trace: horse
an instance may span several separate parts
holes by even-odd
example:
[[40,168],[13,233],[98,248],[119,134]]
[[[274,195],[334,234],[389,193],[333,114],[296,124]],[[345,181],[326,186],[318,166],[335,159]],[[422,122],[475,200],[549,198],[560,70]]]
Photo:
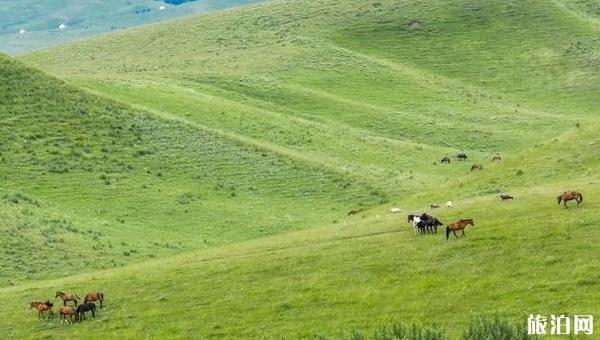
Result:
[[450,158],[446,156],[447,157],[442,158],[440,162],[440,164],[449,164],[451,163],[451,159]]
[[76,321],[81,321],[82,319],[84,320],[86,319],[85,314],[85,312],[91,311],[93,319],[94,317],[95,319],[95,314],[96,306],[94,303],[90,302],[83,302],[83,303],[76,307]]
[[504,194],[502,194],[498,197],[500,197],[501,201],[512,200],[514,199],[514,197],[510,195]]
[[492,163],[499,162],[503,159],[499,156],[494,156],[491,161]]
[[475,164],[471,167],[471,171],[479,170],[483,170],[483,166],[480,164]]
[[430,207],[431,209],[435,209],[440,208],[440,205],[433,203],[429,205],[431,206]]
[[361,208],[357,208],[353,209],[348,212],[348,216],[357,214],[363,211],[365,209]]
[[454,208],[453,203],[452,201],[448,201],[446,204],[447,208]]
[[73,293],[65,293],[58,291],[56,294],[55,298],[56,298],[60,297],[63,301],[63,305],[65,306],[67,305],[67,301],[73,301],[75,306],[77,306],[78,302],[78,300],[80,300],[82,299],[75,294]]
[[457,239],[460,236],[456,235],[456,231],[462,231],[462,235],[460,237],[464,237],[465,235],[464,229],[469,225],[475,226],[475,225],[472,219],[462,219],[460,220],[452,223],[446,226],[446,236],[448,241],[449,237],[449,235],[451,231],[454,235]]
[[38,301],[36,302],[31,302],[30,305],[30,309],[35,308],[38,312],[38,317],[40,320],[47,311],[49,314],[48,319],[52,318],[54,317],[54,313],[52,309],[53,307],[53,303],[48,300],[49,301],[43,302]]
[[421,233],[437,233],[437,228],[442,225],[444,224],[437,219],[438,218],[432,217],[430,218],[425,220],[421,220],[417,227]]
[[[73,318],[74,316],[77,320],[77,311],[76,307],[70,306],[62,306],[59,310],[61,324],[63,324],[63,322],[67,324],[72,324],[73,322]],[[68,320],[67,318],[68,315]]]
[[469,158],[468,157],[465,153],[460,153],[456,155],[456,158],[460,161],[465,161]]
[[104,296],[102,292],[89,292],[84,299],[84,303],[88,302],[92,302],[99,301],[100,303],[100,308],[104,307],[103,306],[103,304]]
[[568,201],[575,200],[577,203],[577,207],[581,207],[583,203],[583,195],[579,192],[575,191],[571,191],[569,192],[565,192],[562,194],[558,196],[558,204],[560,207],[561,202],[564,202],[564,207],[568,209],[567,203]]

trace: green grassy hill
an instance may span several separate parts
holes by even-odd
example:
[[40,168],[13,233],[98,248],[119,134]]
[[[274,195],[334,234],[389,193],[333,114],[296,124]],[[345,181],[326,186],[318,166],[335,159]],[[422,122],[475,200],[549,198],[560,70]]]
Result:
[[0,161],[1,190],[8,223],[1,228],[12,236],[1,241],[6,245],[3,265],[8,269],[0,274],[0,285],[14,284],[26,279],[54,278],[79,272],[124,265],[131,262],[275,233],[316,223],[331,222],[354,206],[375,204],[381,198],[369,192],[368,185],[347,175],[315,167],[219,136],[207,130],[150,116],[117,103],[90,95],[14,61],[0,57],[0,71],[3,81],[0,87]]
[[[476,314],[497,312],[522,325],[529,314],[598,314],[598,235],[600,184],[595,175],[600,169],[598,121],[600,102],[600,29],[593,1],[402,1],[279,1],[122,32],[23,56],[20,62],[2,60],[4,78],[15,80],[2,88],[1,116],[7,122],[1,145],[4,200],[0,207],[18,234],[44,242],[45,230],[54,228],[65,241],[51,243],[76,250],[69,270],[26,253],[26,245],[8,255],[39,266],[25,277],[19,269],[24,263],[12,263],[0,295],[1,305],[20,306],[59,290],[104,290],[108,304],[96,321],[66,328],[55,322],[38,322],[33,315],[17,315],[18,323],[0,326],[0,334],[21,338],[36,336],[208,337],[257,338],[343,336],[355,329],[370,331],[392,321],[436,323],[456,339]],[[432,211],[444,222],[470,216],[476,223],[464,239],[446,241],[443,235],[415,236],[404,216],[387,213],[392,206],[412,212],[452,199],[456,208]],[[557,209],[555,196],[566,190],[584,191],[585,209]],[[433,163],[461,151],[469,153],[470,162]],[[66,82],[54,80],[19,63],[42,69]],[[516,201],[499,203],[500,192],[515,194]],[[483,163],[484,171],[470,173],[472,163]],[[345,216],[354,207],[369,208],[355,216]],[[498,165],[489,162],[497,153],[504,159]],[[0,309],[0,318],[9,319],[10,309]],[[42,248],[50,254],[66,249]]]

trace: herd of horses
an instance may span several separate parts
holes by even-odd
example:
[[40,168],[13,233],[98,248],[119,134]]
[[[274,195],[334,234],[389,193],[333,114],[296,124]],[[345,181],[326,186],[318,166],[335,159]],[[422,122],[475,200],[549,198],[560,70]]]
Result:
[[[78,322],[86,319],[86,312],[91,312],[93,318],[95,318],[96,310],[96,306],[95,302],[99,302],[100,308],[103,307],[104,294],[98,291],[92,292],[86,295],[81,304],[77,304],[81,299],[79,296],[73,293],[66,293],[58,291],[60,292],[56,292],[55,298],[59,298],[63,301],[63,305],[59,309],[59,314],[61,323],[72,324],[74,320]],[[35,308],[38,312],[38,318],[41,319],[47,314],[49,319],[54,318],[54,303],[49,300],[44,301],[35,301],[30,303],[30,310]],[[70,306],[66,303],[69,301],[73,302],[73,306]]]
[[[407,221],[413,225],[415,234],[432,234],[437,233],[438,227],[445,225],[437,218],[422,212],[421,214],[409,214]],[[461,219],[447,225],[445,234],[447,241],[451,233],[457,238],[465,236],[465,228],[468,226],[475,226],[473,219]],[[563,203],[564,208],[568,208],[567,202],[574,201],[576,202],[578,207],[583,206],[583,196],[581,192],[575,191],[568,191],[559,195],[557,199],[559,207]],[[499,197],[501,201],[514,200],[514,196],[506,194],[501,194]],[[455,233],[460,231],[461,232],[460,236]]]
[[[468,160],[468,156],[464,153],[459,153],[454,157],[459,161],[466,161]],[[479,171],[483,170],[483,165],[481,164],[473,164],[471,168],[471,171]],[[451,159],[449,156],[445,156],[440,160],[440,164],[449,164],[451,163]],[[492,156],[491,163],[496,163],[501,161],[503,159],[499,156],[497,155],[493,157]],[[438,164],[434,161],[434,165]]]

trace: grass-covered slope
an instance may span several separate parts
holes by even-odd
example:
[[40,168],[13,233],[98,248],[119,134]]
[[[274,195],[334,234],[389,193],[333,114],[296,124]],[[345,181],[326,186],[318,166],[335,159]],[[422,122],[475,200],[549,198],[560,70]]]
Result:
[[[22,208],[35,211],[21,220],[43,224],[44,214],[55,213],[75,225],[112,235],[115,262],[151,253],[161,257],[188,249],[187,254],[53,280],[27,281],[0,289],[2,305],[19,306],[62,289],[80,292],[98,288],[106,293],[107,304],[97,320],[68,328],[19,314],[14,324],[0,324],[1,334],[19,338],[38,336],[272,338],[322,335],[336,338],[356,328],[371,330],[390,320],[436,322],[457,337],[475,314],[499,312],[522,325],[529,314],[598,314],[598,235],[600,184],[595,175],[600,169],[598,126],[600,82],[598,67],[598,25],[587,1],[549,1],[335,1],[321,1],[282,1],[124,32],[25,56],[21,59],[99,96],[74,92],[94,102],[93,129],[81,115],[68,143],[35,148],[35,158],[20,145],[40,146],[35,140],[0,144],[13,150],[2,155],[32,167],[29,175],[15,175],[14,165],[4,167],[13,177],[3,182],[7,197],[2,203],[8,217],[19,221]],[[407,214],[452,199],[456,208],[432,211],[444,222],[472,217],[476,224],[463,239],[446,241],[442,235],[415,237],[404,216],[388,214],[390,207],[401,207]],[[586,201],[583,209],[558,209],[555,196],[566,190],[582,190]],[[6,115],[24,118],[2,133],[15,140],[14,130],[29,136],[39,116]],[[462,150],[468,153],[471,161],[433,166],[433,162]],[[304,230],[207,249],[195,249],[240,240],[291,229]],[[10,201],[20,193],[41,205],[20,207]],[[352,217],[344,217],[348,207],[380,205]],[[160,253],[151,241],[164,236],[170,245]],[[49,132],[74,118],[72,113],[58,117]],[[500,203],[498,193],[512,193],[517,200]],[[482,172],[468,172],[472,163],[483,163]],[[2,320],[14,316],[9,308],[0,310]],[[501,163],[490,164],[491,155],[501,154]],[[92,152],[82,150],[93,139]]]
[[556,133],[593,118],[599,106],[598,57],[598,26],[580,18],[555,2],[492,1],[475,5],[470,1],[401,2],[389,1],[329,1],[323,2],[285,1],[238,9],[107,36],[26,56],[26,61],[99,93],[168,117],[174,117],[239,136],[257,143],[273,145],[380,181],[395,193],[413,191],[433,181],[443,181],[458,173],[429,166],[444,155],[461,150],[486,158],[495,152],[508,153],[552,136]]
[[[276,156],[272,152],[236,142],[205,130],[176,122],[158,119],[119,104],[90,95],[5,57],[0,57],[0,170],[2,203],[11,222],[1,226],[11,236],[3,242],[24,238],[32,241],[27,247],[7,247],[2,251],[10,258],[18,248],[21,266],[10,260],[0,275],[0,286],[27,278],[56,277],[85,270],[116,266],[167,254],[271,234],[307,225],[333,222],[354,206],[374,204],[384,198],[374,189],[369,190],[362,181],[328,169],[310,166],[304,162]],[[35,216],[18,222],[20,213]],[[57,261],[58,254],[66,254],[64,260]]]

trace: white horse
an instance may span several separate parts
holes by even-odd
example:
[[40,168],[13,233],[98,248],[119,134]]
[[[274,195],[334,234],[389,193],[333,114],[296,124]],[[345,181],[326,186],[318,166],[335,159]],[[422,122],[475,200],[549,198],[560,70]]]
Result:
[[418,232],[418,230],[417,226],[421,221],[420,215],[416,214],[412,214],[414,215],[409,215],[408,220],[409,223],[412,223],[414,230],[415,234],[419,233]]
[[452,201],[448,201],[446,204],[448,208],[454,208]]

